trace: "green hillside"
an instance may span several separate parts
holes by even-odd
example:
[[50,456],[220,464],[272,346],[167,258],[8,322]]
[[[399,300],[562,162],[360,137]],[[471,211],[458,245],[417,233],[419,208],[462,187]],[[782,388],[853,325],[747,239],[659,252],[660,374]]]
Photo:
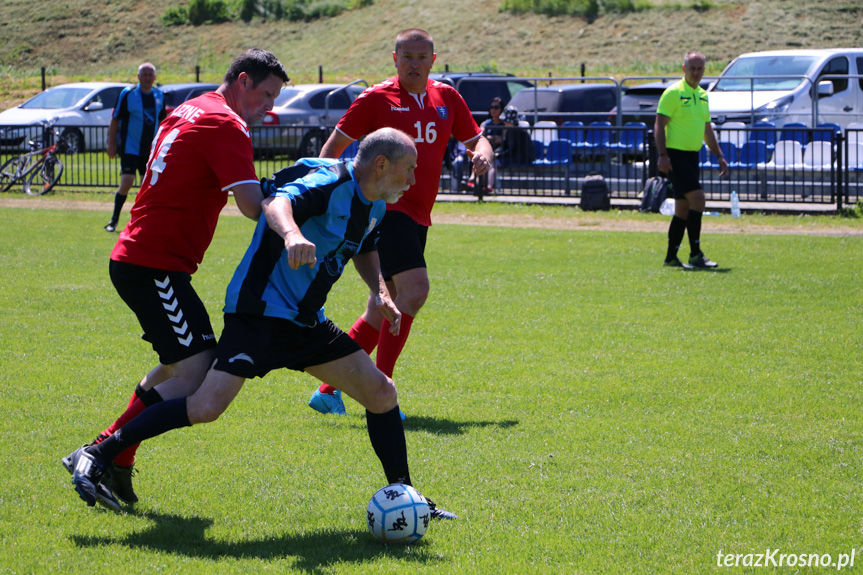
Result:
[[683,53],[695,47],[708,54],[712,72],[718,72],[729,59],[744,51],[799,47],[845,47],[863,44],[863,9],[858,2],[786,0],[742,2],[713,0],[695,3],[652,0],[648,10],[622,14],[605,14],[590,24],[582,18],[511,14],[500,11],[501,0],[479,0],[469,3],[453,0],[374,0],[374,4],[330,19],[307,22],[266,21],[238,22],[217,25],[165,27],[159,19],[168,7],[180,4],[175,0],[123,0],[96,3],[85,0],[2,0],[3,19],[0,23],[0,70],[3,87],[0,103],[21,96],[20,91],[32,90],[32,82],[20,79],[37,76],[41,66],[48,68],[51,85],[79,76],[130,81],[139,62],[150,59],[158,66],[161,82],[193,79],[196,64],[207,79],[218,79],[233,56],[251,45],[266,48],[278,55],[295,81],[317,81],[320,66],[325,80],[345,80],[363,77],[373,82],[393,70],[390,55],[395,32],[414,25],[429,30],[437,40],[438,69],[506,71],[526,75],[578,75],[583,62],[589,75],[650,75],[676,73]]

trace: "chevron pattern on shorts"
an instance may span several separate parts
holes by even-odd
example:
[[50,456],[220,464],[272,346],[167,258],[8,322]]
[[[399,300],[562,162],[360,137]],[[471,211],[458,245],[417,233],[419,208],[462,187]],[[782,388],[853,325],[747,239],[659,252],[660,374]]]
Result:
[[167,275],[163,281],[154,280],[158,290],[159,297],[161,298],[163,307],[166,310],[168,319],[172,324],[173,329],[177,335],[178,342],[185,347],[189,347],[193,339],[193,335],[190,330],[187,321],[184,320],[183,313],[175,296],[173,288],[170,284],[170,279]]

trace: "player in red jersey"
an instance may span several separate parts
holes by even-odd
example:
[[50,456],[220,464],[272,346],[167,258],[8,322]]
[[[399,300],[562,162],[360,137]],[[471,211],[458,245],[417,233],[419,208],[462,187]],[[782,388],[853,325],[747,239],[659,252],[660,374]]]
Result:
[[[134,311],[144,331],[144,337],[159,355],[159,364],[148,373],[137,386],[125,412],[95,440],[96,444],[139,415],[146,407],[160,401],[191,395],[200,385],[215,356],[216,339],[206,309],[191,284],[191,275],[196,271],[214,235],[218,217],[231,191],[242,214],[256,221],[262,212],[263,195],[253,164],[253,154],[249,126],[262,118],[273,106],[274,100],[289,77],[275,55],[258,48],[245,51],[229,68],[219,89],[184,103],[162,122],[157,132],[139,192],[128,223],[113,250],[109,262],[110,277],[120,297]],[[119,456],[108,473],[107,490],[100,491],[100,503],[113,508],[119,507],[110,490],[128,504],[138,501],[130,480],[136,445]],[[62,460],[71,474],[71,455]]]
[[[477,175],[487,173],[494,156],[493,149],[483,136],[462,97],[449,85],[428,79],[436,56],[432,37],[421,29],[407,29],[397,35],[393,57],[398,75],[364,91],[349,108],[323,147],[320,157],[337,158],[354,141],[381,127],[396,128],[412,136],[418,152],[417,181],[396,204],[388,204],[386,215],[379,227],[378,251],[383,274],[396,305],[402,314],[401,328],[396,335],[390,332],[391,326],[379,312],[372,293],[369,298],[366,310],[349,331],[349,335],[369,354],[377,346],[376,366],[391,378],[395,365],[408,337],[414,319],[428,297],[429,281],[424,254],[428,228],[431,224],[431,212],[438,192],[443,158],[451,135],[465,144]],[[308,405],[323,413],[345,414],[340,392],[323,383],[312,397]]]

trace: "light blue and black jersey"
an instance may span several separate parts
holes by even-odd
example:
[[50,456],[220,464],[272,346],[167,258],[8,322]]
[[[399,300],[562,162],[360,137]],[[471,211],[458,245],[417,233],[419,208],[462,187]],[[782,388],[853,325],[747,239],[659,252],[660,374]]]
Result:
[[[317,264],[311,269],[307,264],[296,270],[290,268],[283,239],[267,225],[265,216],[260,218],[251,243],[227,288],[225,313],[243,313],[288,319],[300,325],[311,326],[326,319],[323,307],[329,292],[342,273],[347,262],[356,254],[372,249],[377,236],[372,233],[385,214],[385,201],[368,201],[361,193],[350,162],[345,163],[330,159],[311,159],[307,158],[275,175],[275,195],[289,198],[292,204],[293,217],[305,238],[315,244]],[[264,181],[265,190],[270,186]]]
[[158,125],[166,117],[164,93],[154,86],[149,93],[143,93],[140,89],[140,85],[124,89],[121,93],[113,112],[113,117],[119,121],[118,140],[118,151],[124,155],[149,156],[150,147]]

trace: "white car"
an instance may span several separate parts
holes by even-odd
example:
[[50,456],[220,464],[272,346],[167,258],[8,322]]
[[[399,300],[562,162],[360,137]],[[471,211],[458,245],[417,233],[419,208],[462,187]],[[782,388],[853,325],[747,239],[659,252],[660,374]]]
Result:
[[28,150],[28,141],[40,138],[42,129],[40,123],[49,119],[55,119],[54,127],[59,131],[61,139],[65,140],[67,153],[75,153],[80,151],[105,149],[108,129],[113,109],[122,90],[131,85],[123,83],[93,82],[80,82],[61,85],[45,90],[22,104],[0,113],[0,149],[10,150]]
[[259,125],[252,128],[252,142],[256,153],[271,154],[288,154],[296,158],[317,156],[330,131],[338,122],[358,95],[368,86],[364,80],[358,80],[349,84],[304,84],[284,87],[275,101],[273,110],[266,114]]
[[773,122],[778,128],[790,122],[800,122],[812,127],[822,123],[834,123],[844,129],[849,123],[863,121],[863,53],[863,48],[850,49],[811,49],[769,51],[743,54],[730,63],[710,89],[709,96],[710,112],[716,123],[741,122],[748,125],[757,122]]

